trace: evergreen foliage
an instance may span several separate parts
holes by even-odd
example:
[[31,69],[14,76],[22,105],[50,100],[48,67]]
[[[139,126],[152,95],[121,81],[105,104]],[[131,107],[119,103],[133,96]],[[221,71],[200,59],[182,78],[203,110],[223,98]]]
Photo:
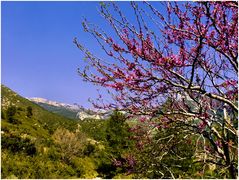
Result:
[[33,110],[31,106],[28,106],[27,109],[27,117],[30,117],[28,118],[32,117],[33,113]]
[[[196,153],[196,149],[201,151],[202,147],[197,135],[188,136],[187,129],[179,125],[170,127],[167,130],[163,128],[154,128],[153,132],[151,127],[147,126],[134,120],[129,120],[122,113],[115,111],[109,119],[101,120],[90,119],[78,122],[49,112],[37,105],[21,97],[2,85],[2,109],[1,113],[2,119],[1,123],[2,139],[1,143],[2,151],[1,178],[47,179],[56,178],[54,179],[83,178],[95,178],[97,177],[109,179],[116,178],[172,178],[172,171],[174,178],[200,178],[227,177],[227,172],[219,169],[209,164],[206,165],[199,162],[201,154]],[[138,129],[138,131],[132,131],[132,129]],[[157,119],[151,121],[157,121]]]

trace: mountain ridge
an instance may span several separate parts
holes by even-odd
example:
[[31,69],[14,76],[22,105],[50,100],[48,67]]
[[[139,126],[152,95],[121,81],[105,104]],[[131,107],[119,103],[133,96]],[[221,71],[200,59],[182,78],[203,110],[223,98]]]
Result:
[[38,97],[34,97],[30,98],[26,97],[26,99],[27,99],[34,102],[39,103],[46,103],[50,105],[61,107],[61,106],[71,108],[69,109],[73,109],[77,110],[81,108],[83,107],[79,105],[78,106],[75,102],[74,105],[65,103],[61,103],[56,101],[52,101],[44,98]]
[[[14,131],[24,133],[28,134],[30,131],[32,134],[36,134],[40,137],[52,132],[59,127],[62,126],[66,127],[70,129],[74,128],[76,126],[76,122],[71,119],[62,116],[48,111],[38,105],[19,95],[13,91],[9,88],[1,84],[1,113],[2,124],[1,122],[2,127],[1,127],[3,131],[8,131],[10,127],[13,133]],[[8,118],[8,112],[10,108],[15,109],[14,112],[16,116],[15,121],[16,119],[16,124],[7,122],[4,118]],[[27,113],[29,108],[32,111],[30,117]]]
[[96,119],[101,120],[99,119],[104,119],[108,118],[111,113],[110,111],[108,112],[98,112],[94,110],[90,109],[87,109],[75,103],[73,104],[74,105],[65,103],[54,101],[52,101],[44,98],[36,97],[30,98],[28,97],[27,99],[49,111],[54,113],[59,114],[66,117],[77,120],[92,119]]

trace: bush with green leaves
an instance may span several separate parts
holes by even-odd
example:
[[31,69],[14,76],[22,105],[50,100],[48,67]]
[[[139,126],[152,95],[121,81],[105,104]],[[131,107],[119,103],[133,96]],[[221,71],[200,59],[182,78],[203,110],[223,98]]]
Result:
[[122,113],[115,111],[111,116],[107,122],[106,127],[106,141],[113,154],[116,155],[120,156],[124,150],[125,151],[128,150],[133,145],[133,141],[130,138],[132,134],[131,133],[129,130],[130,128],[128,124],[126,122],[126,118]]
[[5,136],[5,135],[1,137],[1,145],[2,149],[6,149],[12,152],[13,153],[18,153],[22,152],[27,154],[28,155],[35,155],[36,153],[36,148],[34,144],[35,143],[32,143],[30,139],[26,138],[24,139],[20,137],[12,135],[8,136]]
[[11,117],[12,117],[16,114],[17,110],[18,109],[14,106],[10,106],[10,108],[9,106],[6,112],[8,118]]
[[33,115],[33,108],[30,106],[28,106],[27,109],[27,117],[31,118]]
[[15,116],[17,112],[17,108],[15,106],[11,106],[7,108],[6,113],[7,120],[9,123],[16,124],[20,124],[21,123]]
[[195,162],[197,161],[196,156],[197,155],[196,142],[197,135],[191,133],[187,128],[183,127],[179,124],[172,124],[172,126],[168,126],[167,129],[159,127],[155,129],[154,136],[151,137],[148,143],[144,144],[142,148],[136,149],[134,154],[136,158],[137,163],[134,169],[136,178],[143,178],[160,179],[165,178],[169,179],[174,178],[201,178],[201,176],[197,173],[201,171],[202,165],[200,162]]
[[3,110],[1,110],[1,119],[5,119],[6,117],[6,116]]
[[96,165],[94,161],[95,160],[91,158],[86,156],[86,157],[79,158],[75,158],[71,160],[71,164],[72,162],[73,167],[77,172],[78,177],[83,178],[91,179],[92,178],[96,178],[98,176],[98,172],[95,170],[97,169]]
[[68,130],[64,128],[58,128],[54,133],[52,136],[53,139],[56,145],[59,149],[62,155],[62,159],[66,161],[68,161],[75,157],[76,156],[80,156],[84,153],[83,152],[86,142],[86,138],[85,134],[79,131],[77,132],[71,132]]
[[8,151],[3,151],[2,154],[2,161],[1,172],[2,170],[1,178],[9,178],[13,177],[21,179],[53,179],[66,178],[64,179],[71,178],[77,178],[77,175],[75,169],[67,164],[64,163],[58,160],[59,161],[53,161],[47,158],[47,156],[26,156],[23,154],[13,154]]

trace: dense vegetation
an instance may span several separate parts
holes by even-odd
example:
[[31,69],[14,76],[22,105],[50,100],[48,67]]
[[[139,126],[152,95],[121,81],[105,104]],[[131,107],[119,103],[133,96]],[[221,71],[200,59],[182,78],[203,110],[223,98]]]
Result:
[[[114,2],[100,2],[99,13],[104,19],[106,24],[102,27],[100,22],[92,21],[86,17],[82,22],[82,27],[88,36],[88,40],[95,40],[96,45],[92,46],[86,41],[76,37],[73,41],[83,56],[84,63],[77,70],[83,80],[106,90],[114,101],[105,100],[104,92],[91,101],[96,108],[109,109],[116,108],[123,111],[127,111],[131,116],[143,116],[157,120],[155,125],[160,127],[160,137],[150,137],[151,145],[148,141],[146,145],[150,144],[149,150],[146,154],[147,162],[142,164],[150,166],[150,172],[143,172],[143,177],[147,176],[167,178],[177,177],[181,173],[185,177],[196,177],[182,163],[195,165],[200,162],[203,170],[198,173],[208,178],[207,167],[217,167],[213,176],[210,172],[209,176],[215,177],[237,179],[238,173],[238,2],[227,1],[215,2],[204,1],[190,2],[163,2],[157,3],[133,1],[125,4]],[[180,134],[189,135],[193,145],[189,145],[181,137],[174,134],[167,135],[175,127]],[[182,154],[185,145],[189,146],[188,154]],[[173,141],[180,142],[171,148]],[[199,150],[190,148],[200,146]],[[165,142],[157,139],[166,138]],[[105,56],[100,55],[98,50],[102,52]],[[181,147],[175,150],[176,145]],[[155,157],[153,162],[150,157]],[[170,158],[168,162],[163,160]],[[149,169],[145,167],[141,171]],[[167,144],[162,146],[161,142]],[[150,126],[150,121],[146,125]]]
[[102,121],[97,120],[87,120],[83,122],[78,122],[47,111],[35,104],[21,97],[3,85],[1,88],[2,93],[1,130],[2,138],[2,164],[1,168],[2,172],[2,178],[90,178],[98,177],[111,178],[127,171],[123,169],[117,170],[113,163],[113,159],[121,157],[121,155],[127,152],[131,144],[129,138],[128,127],[122,115],[115,113],[110,119]]
[[200,152],[203,141],[198,135],[192,134],[189,138],[187,130],[182,127],[178,123],[166,129],[155,126],[157,119],[151,120],[152,127],[142,121],[135,121],[135,119],[128,119],[122,114],[118,112],[114,112],[109,119],[101,120],[87,119],[83,121],[75,121],[49,112],[37,105],[23,98],[4,86],[2,86],[2,95],[1,128],[2,151],[1,178],[32,178],[36,179],[45,178],[97,178],[95,177],[107,178],[197,178],[226,177],[226,172],[222,171],[214,166],[206,166],[200,160],[203,156]]

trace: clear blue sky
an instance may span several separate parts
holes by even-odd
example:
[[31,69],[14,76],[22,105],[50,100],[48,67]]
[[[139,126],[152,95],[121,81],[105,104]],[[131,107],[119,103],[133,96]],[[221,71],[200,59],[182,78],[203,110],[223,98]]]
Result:
[[[103,52],[98,48],[95,40],[88,34],[84,32],[81,23],[84,15],[90,21],[99,25],[107,31],[109,26],[104,19],[100,15],[97,9],[99,8],[99,2],[79,2],[1,2],[2,8],[2,52],[1,60],[2,66],[1,73],[1,82],[24,97],[40,97],[61,102],[70,103],[77,103],[87,107],[92,106],[88,101],[89,97],[93,99],[97,97],[97,92],[96,87],[90,84],[83,82],[81,78],[77,73],[77,68],[82,66],[82,60],[83,56],[73,43],[73,38],[77,37],[80,42],[87,45],[95,54],[103,56]],[[133,17],[133,12],[127,1],[120,4],[128,17]]]
[[[2,51],[1,62],[2,60],[1,79],[2,83],[15,91],[25,97],[40,97],[61,102],[70,103],[77,103],[87,107],[92,106],[87,101],[89,97],[95,98],[97,95],[95,86],[83,82],[77,73],[77,68],[81,66],[82,54],[73,43],[73,38],[76,37],[83,43],[87,42],[87,46],[92,47],[96,45],[95,41],[87,34],[83,32],[81,24],[83,15],[91,21],[104,25],[105,21],[97,12],[98,2],[2,2]],[[94,53],[98,53],[96,49]]]

